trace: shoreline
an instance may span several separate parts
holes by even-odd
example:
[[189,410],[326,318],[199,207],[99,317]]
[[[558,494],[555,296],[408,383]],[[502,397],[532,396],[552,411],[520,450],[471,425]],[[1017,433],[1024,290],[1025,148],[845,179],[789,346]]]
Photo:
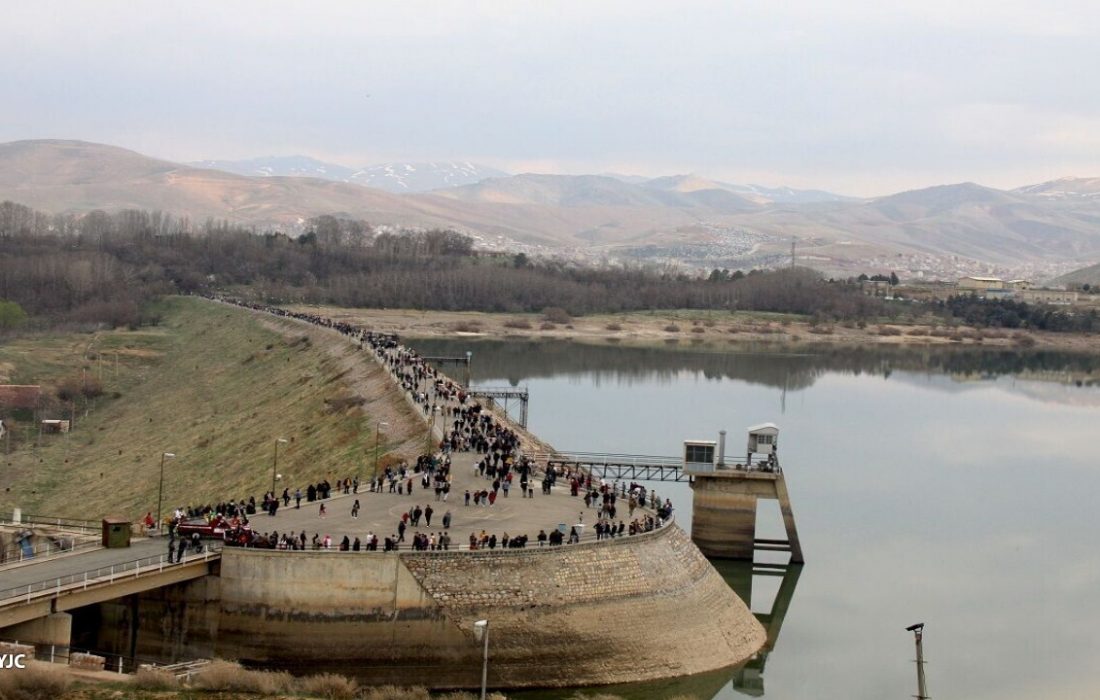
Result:
[[811,352],[817,347],[951,348],[962,347],[1025,350],[1052,350],[1100,355],[1100,336],[1015,329],[977,329],[972,327],[906,323],[872,322],[861,328],[855,323],[813,323],[798,316],[755,312],[689,311],[634,312],[618,314],[599,314],[565,319],[553,324],[540,313],[422,311],[403,309],[374,309],[294,304],[281,307],[291,311],[313,313],[410,338],[457,338],[511,340],[557,340],[590,344],[644,347],[674,347],[707,350],[762,344],[774,349]]

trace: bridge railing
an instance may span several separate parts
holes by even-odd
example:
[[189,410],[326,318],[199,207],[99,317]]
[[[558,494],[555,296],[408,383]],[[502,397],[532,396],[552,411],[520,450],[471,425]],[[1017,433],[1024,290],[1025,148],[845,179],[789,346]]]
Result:
[[162,571],[182,563],[192,563],[198,561],[207,561],[212,557],[220,556],[221,547],[206,546],[202,553],[186,554],[182,562],[168,562],[166,554],[135,559],[83,571],[59,577],[51,577],[27,584],[0,590],[0,607],[22,603],[29,603],[38,598],[55,596],[67,591],[81,589],[128,578],[138,578],[142,575]]
[[21,514],[19,521],[6,517],[0,517],[0,524],[9,525],[25,525],[30,526],[41,525],[58,527],[62,529],[73,530],[83,533],[101,533],[102,525],[101,521],[97,521],[26,514]]
[[67,546],[50,541],[43,542],[36,545],[32,545],[30,554],[22,547],[18,545],[12,545],[4,548],[0,555],[0,570],[6,567],[28,561],[41,561],[68,554],[96,549],[102,547],[101,541],[96,540],[73,543]]
[[526,455],[537,462],[576,462],[582,464],[599,464],[618,465],[651,466],[669,468],[679,468],[684,464],[681,458],[664,456],[564,451],[557,451],[547,453],[534,453]]

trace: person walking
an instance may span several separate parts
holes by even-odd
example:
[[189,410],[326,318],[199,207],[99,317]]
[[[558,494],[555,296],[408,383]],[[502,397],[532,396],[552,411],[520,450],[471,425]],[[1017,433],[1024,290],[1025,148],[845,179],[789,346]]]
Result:
[[358,499],[356,499],[351,509],[351,514],[352,518],[356,519],[359,517],[360,503]]
[[300,488],[298,488],[295,493],[296,509],[300,509],[300,504],[302,497],[302,493]]
[[325,518],[326,516],[326,509],[325,504],[321,501],[319,508],[319,517],[321,518]]

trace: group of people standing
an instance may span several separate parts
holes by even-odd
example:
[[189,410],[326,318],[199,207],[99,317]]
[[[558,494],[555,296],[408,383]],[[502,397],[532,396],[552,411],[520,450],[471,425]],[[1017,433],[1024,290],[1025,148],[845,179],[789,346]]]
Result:
[[[464,491],[463,506],[491,507],[518,488],[523,498],[534,498],[535,465],[521,455],[519,435],[476,402],[463,387],[441,373],[414,350],[400,343],[396,335],[369,331],[355,325],[314,314],[295,312],[270,306],[227,299],[217,299],[258,311],[300,320],[341,333],[375,356],[434,427],[437,417],[443,422],[437,453],[420,456],[412,470],[405,464],[387,466],[368,481],[368,492],[413,495],[415,482],[434,492],[436,502],[447,503],[453,481],[451,454],[471,451],[481,456],[473,469],[485,480],[485,488]],[[598,539],[648,531],[659,526],[672,515],[670,501],[659,507],[657,517],[648,514],[633,519],[634,509],[647,503],[646,488],[632,483],[629,491],[594,481],[589,473],[562,467],[547,470],[542,478],[542,492],[549,495],[560,477],[567,481],[572,496],[583,496],[587,507],[599,507],[594,530]],[[415,505],[398,521],[394,532],[383,540],[384,551],[394,550],[407,541],[414,550],[450,550],[450,510],[443,517],[441,533],[417,531],[421,516],[429,529],[434,511],[430,506]],[[470,549],[525,547],[528,537],[481,533],[469,535]],[[344,536],[335,548],[327,535],[309,540],[318,549],[377,550],[377,537],[371,533],[366,543]],[[307,549],[305,532],[296,537],[271,535],[256,537],[253,545]],[[327,516],[326,501],[333,487],[325,480],[306,488],[306,502],[321,500],[318,515]],[[539,545],[580,541],[577,526],[566,534],[554,528],[549,534],[540,530]],[[273,516],[280,500],[285,508],[291,498],[299,508],[303,493],[298,488],[293,497],[285,489],[280,499],[273,493],[265,495],[264,508]],[[619,498],[627,498],[632,519],[628,527],[621,519],[616,523]],[[338,480],[336,487],[346,493],[359,494],[359,479]],[[358,498],[351,509],[356,518],[361,507]],[[410,526],[416,531],[405,539]]]

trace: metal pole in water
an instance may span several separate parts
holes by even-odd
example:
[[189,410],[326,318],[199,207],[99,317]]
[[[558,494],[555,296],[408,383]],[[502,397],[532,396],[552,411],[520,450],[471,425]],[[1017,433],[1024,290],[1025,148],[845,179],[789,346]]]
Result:
[[906,628],[907,631],[912,631],[915,637],[916,657],[915,661],[917,669],[918,694],[914,697],[918,700],[929,700],[926,684],[924,669],[923,647],[922,642],[924,623],[917,623]]

